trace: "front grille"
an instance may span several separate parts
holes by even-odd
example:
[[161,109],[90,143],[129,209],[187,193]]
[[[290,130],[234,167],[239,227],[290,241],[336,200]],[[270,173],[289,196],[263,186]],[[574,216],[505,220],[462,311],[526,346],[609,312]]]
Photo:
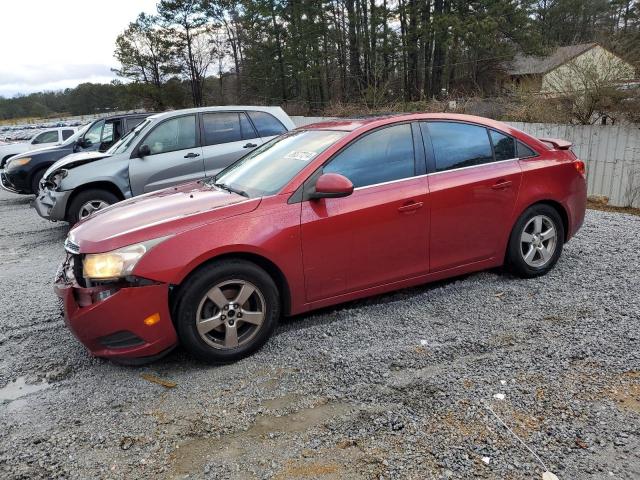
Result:
[[73,274],[77,283],[82,287],[86,287],[86,283],[83,274],[83,262],[82,255],[78,254],[73,254],[71,259],[73,271]]

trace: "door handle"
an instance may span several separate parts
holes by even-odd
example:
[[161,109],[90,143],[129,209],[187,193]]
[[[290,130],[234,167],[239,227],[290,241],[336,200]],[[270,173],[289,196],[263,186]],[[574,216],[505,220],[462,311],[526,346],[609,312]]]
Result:
[[422,208],[423,204],[423,202],[419,202],[411,201],[398,208],[398,211],[402,213],[412,212]]
[[248,143],[244,145],[243,148],[253,148],[257,147],[257,144],[252,143]]
[[200,154],[192,152],[185,154],[184,158],[195,158],[200,156]]
[[499,190],[509,188],[511,187],[512,183],[513,182],[505,180],[501,180],[491,186],[491,189],[495,190]]

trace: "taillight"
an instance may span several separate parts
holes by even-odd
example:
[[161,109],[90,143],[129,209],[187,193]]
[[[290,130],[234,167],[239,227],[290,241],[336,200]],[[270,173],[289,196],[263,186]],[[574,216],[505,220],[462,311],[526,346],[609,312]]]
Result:
[[578,173],[580,173],[584,178],[586,171],[585,163],[583,161],[577,160],[573,162],[573,164]]

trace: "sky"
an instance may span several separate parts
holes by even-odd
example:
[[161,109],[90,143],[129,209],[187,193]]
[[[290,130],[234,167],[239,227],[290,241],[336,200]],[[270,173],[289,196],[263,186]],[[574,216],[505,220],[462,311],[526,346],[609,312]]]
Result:
[[57,90],[75,86],[84,82],[106,83],[117,77],[110,69],[119,66],[113,55],[116,38],[140,12],[155,13],[157,0],[0,0],[0,96],[10,97],[20,93],[26,94],[46,90]]

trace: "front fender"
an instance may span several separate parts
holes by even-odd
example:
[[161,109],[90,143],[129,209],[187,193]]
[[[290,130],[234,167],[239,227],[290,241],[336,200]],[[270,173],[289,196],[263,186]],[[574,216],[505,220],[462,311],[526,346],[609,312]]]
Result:
[[140,260],[133,271],[134,275],[165,283],[178,285],[183,282],[188,275],[201,265],[218,257],[236,254],[258,256],[276,266],[285,277],[291,291],[292,311],[304,301],[304,283],[299,218],[301,204],[291,205],[284,203],[259,209],[250,213],[231,217],[204,225],[176,234],[153,248]]
[[121,160],[116,162],[112,157],[104,160],[110,160],[110,162],[92,162],[68,169],[68,174],[61,182],[58,189],[62,191],[75,190],[82,188],[91,184],[104,183],[109,183],[115,185],[125,198],[130,198],[132,195],[130,187],[128,161]]

